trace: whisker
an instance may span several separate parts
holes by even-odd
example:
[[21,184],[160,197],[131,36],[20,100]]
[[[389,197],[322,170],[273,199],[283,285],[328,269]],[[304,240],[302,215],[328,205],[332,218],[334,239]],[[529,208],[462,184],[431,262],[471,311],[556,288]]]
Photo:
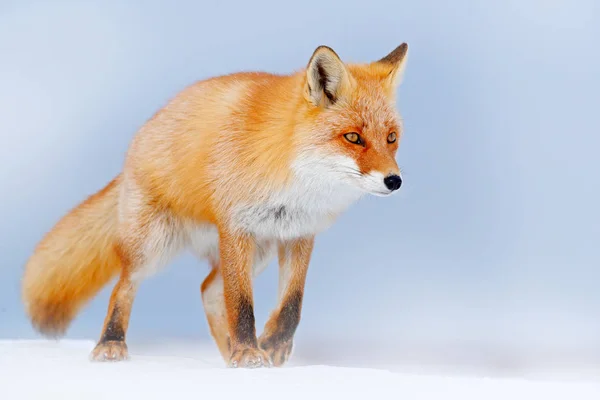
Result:
[[335,172],[339,172],[353,174],[358,176],[362,176],[363,174],[359,171],[355,169],[344,167],[338,167],[334,169]]

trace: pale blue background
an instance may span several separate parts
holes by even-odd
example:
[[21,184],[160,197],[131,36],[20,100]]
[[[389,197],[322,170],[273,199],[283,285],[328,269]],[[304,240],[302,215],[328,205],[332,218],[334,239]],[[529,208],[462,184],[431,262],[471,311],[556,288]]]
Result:
[[[386,355],[410,343],[460,343],[467,346],[531,346],[548,351],[600,353],[600,257],[596,246],[600,237],[600,120],[600,6],[594,1],[539,0],[481,1],[271,1],[13,1],[1,0],[0,9],[0,187],[1,195],[0,338],[35,338],[19,302],[19,280],[23,266],[38,240],[65,212],[109,181],[120,169],[127,146],[136,129],[179,90],[198,79],[241,70],[262,70],[285,73],[304,67],[314,48],[327,43],[346,61],[371,61],[381,57],[405,40],[411,47],[404,83],[399,91],[399,105],[406,127],[398,157],[406,182],[400,194],[390,198],[368,198],[353,207],[331,230],[319,237],[308,278],[299,343],[315,340],[346,340],[348,354],[377,343]],[[198,289],[208,267],[186,253],[159,275],[145,283],[136,298],[129,334],[131,340],[171,337],[209,338]],[[73,324],[69,336],[97,339],[107,305],[109,286]],[[257,318],[262,324],[275,300],[276,268],[271,268],[256,281]]]

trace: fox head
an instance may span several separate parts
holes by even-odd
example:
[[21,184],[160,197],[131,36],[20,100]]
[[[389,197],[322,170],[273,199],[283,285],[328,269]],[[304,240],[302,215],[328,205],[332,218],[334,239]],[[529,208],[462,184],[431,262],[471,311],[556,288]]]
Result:
[[306,168],[311,166],[330,179],[339,180],[363,192],[385,197],[400,188],[402,179],[395,157],[402,134],[402,123],[395,104],[395,92],[401,80],[407,57],[408,45],[403,43],[385,57],[367,64],[345,64],[332,48],[320,46],[314,52],[307,65],[303,82],[303,115],[300,119],[302,126],[305,153],[304,164]]

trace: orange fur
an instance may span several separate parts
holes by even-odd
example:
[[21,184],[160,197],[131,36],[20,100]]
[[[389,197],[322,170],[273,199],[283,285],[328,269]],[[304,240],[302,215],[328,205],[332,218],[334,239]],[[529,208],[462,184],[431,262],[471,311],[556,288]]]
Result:
[[[404,67],[407,47],[404,43],[383,59],[367,64],[344,64],[333,50],[323,45],[315,50],[305,69],[286,76],[257,72],[236,73],[200,81],[183,90],[144,124],[132,140],[122,173],[112,183],[65,216],[43,239],[26,266],[23,284],[23,299],[34,326],[44,334],[61,335],[84,304],[115,275],[121,274],[111,297],[100,340],[91,355],[94,360],[118,360],[128,358],[125,337],[137,286],[142,279],[164,265],[178,252],[188,247],[211,262],[212,270],[200,287],[212,334],[225,360],[232,366],[282,365],[291,353],[293,335],[299,320],[305,279],[315,235],[331,224],[333,220],[363,193],[387,195],[398,188],[401,182],[395,158],[402,127],[395,106],[395,91]],[[259,340],[254,325],[252,281],[279,248],[280,300]],[[360,136],[360,143],[351,142],[347,133]],[[399,140],[389,141],[394,134]]]
[[[230,341],[228,331],[228,326],[224,308],[220,309],[219,312],[210,312],[205,306],[205,312],[211,333],[224,360],[229,360],[230,356]],[[209,288],[215,284],[215,281],[220,274],[218,264],[212,263],[212,269],[208,276],[206,277],[201,286],[201,292],[203,299],[207,295]]]

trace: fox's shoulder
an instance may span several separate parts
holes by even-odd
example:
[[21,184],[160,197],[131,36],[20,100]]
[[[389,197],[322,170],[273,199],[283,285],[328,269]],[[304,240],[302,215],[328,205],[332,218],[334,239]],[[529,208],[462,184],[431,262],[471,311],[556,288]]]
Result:
[[259,120],[266,120],[271,119],[265,114],[288,114],[283,110],[289,107],[300,94],[298,80],[301,76],[297,74],[281,74],[259,71],[242,71],[198,80],[177,93],[156,115],[169,118],[174,116],[178,119],[185,116],[186,120],[193,121],[197,118],[205,122],[213,121],[217,122],[232,121],[238,122],[241,117],[252,120],[252,116],[257,116]]

